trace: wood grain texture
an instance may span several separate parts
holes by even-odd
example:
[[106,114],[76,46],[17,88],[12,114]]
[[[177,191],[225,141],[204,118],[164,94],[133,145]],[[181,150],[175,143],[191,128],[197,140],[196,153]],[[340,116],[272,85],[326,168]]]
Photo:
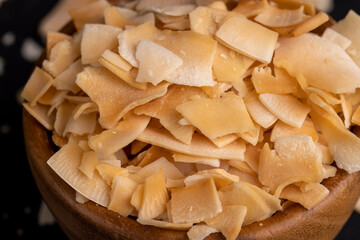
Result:
[[[80,204],[75,201],[75,191],[60,178],[46,163],[55,151],[48,131],[39,124],[30,114],[23,110],[23,127],[25,144],[29,163],[35,181],[44,200],[54,215],[59,225],[70,239],[122,239],[173,240],[188,239],[185,231],[178,231],[161,229],[154,227],[141,225],[132,219],[123,217],[116,213],[108,210],[91,202]],[[326,199],[313,209],[307,210],[298,204],[293,205],[281,212],[277,212],[274,216],[259,223],[255,223],[242,228],[238,239],[270,239],[289,240],[294,239],[299,240],[304,239],[333,239],[339,232],[352,213],[355,204],[360,195],[360,172],[349,174],[340,169],[334,178],[327,179],[323,183],[331,191]],[[206,239],[211,240],[226,239],[219,232],[211,235]],[[71,22],[61,31],[70,34],[75,31]],[[39,66],[45,55],[37,61]]]

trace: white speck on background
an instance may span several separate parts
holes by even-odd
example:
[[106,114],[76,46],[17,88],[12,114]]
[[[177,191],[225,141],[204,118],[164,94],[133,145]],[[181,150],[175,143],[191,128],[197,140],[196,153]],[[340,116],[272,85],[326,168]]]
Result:
[[1,77],[4,73],[5,67],[5,61],[1,56],[0,59],[0,75]]
[[11,131],[11,127],[8,125],[4,124],[0,126],[0,133],[1,135],[5,135],[9,133]]
[[44,201],[42,201],[40,207],[38,215],[38,225],[41,226],[51,225],[55,223],[55,219],[50,211]]
[[24,59],[30,62],[34,62],[38,59],[41,54],[43,50],[43,48],[31,38],[26,38],[23,43],[21,47],[21,54]]
[[5,46],[8,46],[6,47],[13,45],[15,41],[16,38],[14,33],[12,32],[8,32],[4,34],[1,39],[1,43]]
[[28,206],[24,208],[24,213],[26,214],[30,214],[32,211],[31,207]]

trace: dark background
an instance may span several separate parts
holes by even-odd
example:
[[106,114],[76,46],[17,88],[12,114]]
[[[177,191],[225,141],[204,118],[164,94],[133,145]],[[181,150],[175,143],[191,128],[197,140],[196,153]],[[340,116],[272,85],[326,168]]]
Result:
[[[1,154],[0,163],[1,186],[0,191],[0,235],[0,239],[66,239],[66,237],[55,223],[39,226],[38,221],[39,210],[41,203],[41,197],[32,178],[27,161],[23,141],[21,115],[22,109],[17,97],[32,71],[38,52],[44,47],[44,42],[37,32],[38,23],[43,16],[58,2],[54,0],[0,0],[0,150]],[[360,239],[360,215],[354,212],[337,239]],[[330,12],[331,16],[337,20],[344,18],[350,8],[360,13],[360,1],[354,0],[335,0],[335,11]],[[21,55],[26,44],[35,45],[35,51],[31,56]]]

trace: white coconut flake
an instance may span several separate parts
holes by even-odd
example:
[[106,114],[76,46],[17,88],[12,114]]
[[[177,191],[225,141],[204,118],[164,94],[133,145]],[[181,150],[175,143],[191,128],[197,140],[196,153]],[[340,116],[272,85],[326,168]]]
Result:
[[10,31],[11,32],[7,32],[2,36],[1,41],[1,42],[4,46],[8,47],[14,44],[15,42],[16,37],[14,33]]
[[26,38],[23,43],[21,47],[21,54],[24,59],[30,62],[34,62],[38,59],[41,54],[43,50],[43,48],[31,38]]
[[45,203],[42,200],[40,207],[38,215],[38,225],[40,226],[53,225],[55,223],[55,219]]

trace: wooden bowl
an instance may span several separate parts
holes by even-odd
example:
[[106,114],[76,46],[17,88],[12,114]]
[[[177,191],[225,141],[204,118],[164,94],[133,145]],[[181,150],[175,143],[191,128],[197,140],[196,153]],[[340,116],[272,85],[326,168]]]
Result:
[[[36,183],[42,196],[61,228],[70,239],[137,239],[158,240],[165,239],[169,240],[182,239],[187,239],[186,231],[180,231],[161,229],[155,227],[141,225],[133,219],[123,217],[118,214],[92,202],[81,204],[75,201],[75,191],[56,174],[45,162],[55,153],[56,149],[51,142],[50,133],[25,110],[23,110],[23,127],[26,150],[30,167]],[[360,195],[360,172],[349,174],[340,169],[334,177],[323,181],[324,185],[330,190],[330,194],[318,206],[308,211],[297,203],[283,210],[278,212],[266,220],[243,227],[237,239],[297,239],[333,239],[339,232],[352,213],[356,202]],[[70,34],[74,32],[74,26],[70,23],[61,31]],[[206,239],[225,239],[220,233],[213,233]],[[40,66],[45,54],[38,60],[38,66]],[[319,29],[320,33],[324,29]]]

